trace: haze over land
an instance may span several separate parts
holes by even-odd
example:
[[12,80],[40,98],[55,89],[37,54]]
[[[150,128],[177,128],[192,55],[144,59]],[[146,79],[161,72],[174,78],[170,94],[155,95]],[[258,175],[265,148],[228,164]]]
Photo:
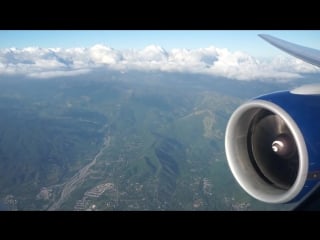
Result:
[[0,49],[0,204],[11,210],[258,210],[285,209],[291,206],[268,205],[258,202],[250,197],[238,186],[227,165],[224,149],[224,131],[230,115],[241,103],[255,96],[273,91],[289,89],[305,83],[316,82],[320,76],[317,69],[291,57],[281,57],[271,60],[258,60],[245,53],[210,47],[199,49],[176,49],[168,51],[158,46],[152,45],[140,50],[118,50],[102,45],[97,45],[87,48],[57,49],[32,48],[16,49]]

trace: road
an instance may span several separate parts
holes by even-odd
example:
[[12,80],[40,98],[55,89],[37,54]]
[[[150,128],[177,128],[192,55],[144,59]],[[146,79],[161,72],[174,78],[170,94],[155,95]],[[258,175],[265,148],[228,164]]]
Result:
[[93,160],[82,168],[72,177],[66,182],[65,181],[64,186],[61,193],[60,198],[51,205],[48,210],[51,211],[58,210],[63,202],[65,201],[76,188],[82,184],[85,179],[89,174],[89,169],[94,165],[95,165],[97,160],[102,154],[110,145],[111,141],[111,137],[108,132],[105,138],[103,146],[101,148],[98,153],[94,156]]

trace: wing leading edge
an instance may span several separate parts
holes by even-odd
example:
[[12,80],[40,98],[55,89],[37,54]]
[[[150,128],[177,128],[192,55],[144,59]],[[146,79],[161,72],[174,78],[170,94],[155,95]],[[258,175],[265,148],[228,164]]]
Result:
[[306,47],[283,40],[269,35],[263,34],[259,34],[259,36],[271,44],[280,49],[295,57],[296,57],[306,62],[316,66],[320,67],[320,52],[319,50]]

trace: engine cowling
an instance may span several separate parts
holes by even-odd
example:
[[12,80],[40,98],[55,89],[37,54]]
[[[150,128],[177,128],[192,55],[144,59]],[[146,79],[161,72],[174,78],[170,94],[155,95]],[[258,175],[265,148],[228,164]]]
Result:
[[253,197],[261,201],[272,203],[285,203],[297,201],[308,195],[320,182],[320,88],[318,84],[317,86],[306,86],[290,91],[277,92],[255,98],[240,106],[232,115],[229,120],[226,131],[225,146],[227,160],[232,173],[236,180],[245,191]]

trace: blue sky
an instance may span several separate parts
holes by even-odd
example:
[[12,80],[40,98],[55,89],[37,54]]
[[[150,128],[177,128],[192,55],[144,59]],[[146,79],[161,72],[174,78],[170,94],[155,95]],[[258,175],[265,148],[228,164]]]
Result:
[[90,47],[96,44],[103,44],[116,49],[141,49],[151,44],[158,45],[168,50],[175,48],[185,48],[190,49],[203,48],[213,46],[220,48],[226,48],[231,51],[241,50],[255,57],[271,57],[275,55],[283,54],[281,51],[273,47],[258,37],[257,34],[263,33],[272,35],[290,41],[310,47],[320,49],[320,31],[308,31],[278,30],[274,31],[258,30],[228,30],[224,31],[212,30],[196,30],[192,31],[178,30],[128,30],[104,31],[100,30],[96,31],[91,30],[85,31],[66,30],[62,31],[58,30],[42,31],[38,30],[34,31],[27,30],[19,31],[6,31],[2,30],[0,33],[0,48],[5,48],[14,47],[18,48],[31,47],[44,47],[42,48],[55,47],[69,48],[76,47]]

